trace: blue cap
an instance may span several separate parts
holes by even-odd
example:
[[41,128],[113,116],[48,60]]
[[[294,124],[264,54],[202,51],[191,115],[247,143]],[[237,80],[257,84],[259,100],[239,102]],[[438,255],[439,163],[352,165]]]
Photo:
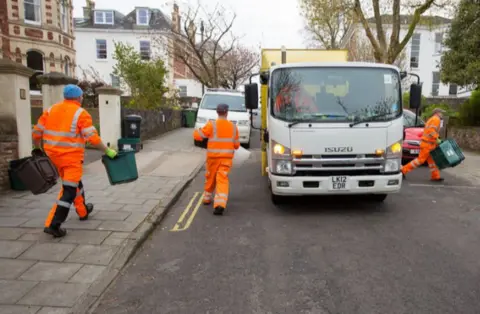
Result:
[[81,97],[83,94],[83,92],[81,88],[76,85],[72,84],[69,84],[64,87],[64,98],[67,99],[75,99]]

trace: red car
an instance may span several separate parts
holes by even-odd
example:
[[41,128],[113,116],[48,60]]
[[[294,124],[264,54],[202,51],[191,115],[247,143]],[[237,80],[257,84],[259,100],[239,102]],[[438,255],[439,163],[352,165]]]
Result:
[[404,121],[404,125],[405,137],[403,142],[403,146],[402,163],[405,164],[418,157],[420,149],[420,141],[423,134],[425,123],[420,117],[417,118],[417,122],[415,125],[415,113],[409,110],[404,109],[403,113]]

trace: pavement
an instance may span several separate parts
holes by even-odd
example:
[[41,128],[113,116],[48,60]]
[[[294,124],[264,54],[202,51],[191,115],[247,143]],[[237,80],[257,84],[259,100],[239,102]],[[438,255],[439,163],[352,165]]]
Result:
[[179,129],[144,143],[144,150],[135,155],[140,176],[137,181],[122,185],[110,186],[103,164],[97,157],[86,164],[84,179],[87,201],[96,205],[89,221],[79,221],[73,208],[65,225],[68,235],[61,239],[55,239],[43,233],[43,223],[59,191],[59,185],[51,189],[48,194],[34,195],[28,192],[11,192],[0,195],[0,314],[38,314],[83,313],[99,297],[132,255],[139,243],[145,239],[188,183],[204,164],[204,151],[192,145],[192,129]]
[[430,183],[427,166],[410,173],[400,193],[389,196],[383,204],[373,203],[357,197],[321,197],[293,198],[281,207],[271,203],[265,177],[260,174],[260,151],[253,144],[251,159],[240,168],[232,171],[229,204],[224,216],[213,216],[211,207],[201,205],[203,173],[198,174],[163,220],[96,304],[94,314],[160,313],[164,314],[215,313],[241,314],[292,313],[336,314],[365,313],[372,314],[453,313],[480,313],[480,280],[480,250],[480,207],[478,201],[479,186],[457,174],[443,173],[446,180],[443,184]]

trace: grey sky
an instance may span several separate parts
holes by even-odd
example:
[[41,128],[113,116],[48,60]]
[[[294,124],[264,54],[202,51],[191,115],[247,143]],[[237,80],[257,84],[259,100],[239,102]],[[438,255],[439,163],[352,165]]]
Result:
[[[236,12],[237,16],[234,26],[234,34],[242,36],[242,41],[245,45],[258,47],[260,45],[264,48],[279,48],[284,45],[290,48],[300,48],[304,47],[304,39],[301,32],[303,27],[302,19],[299,14],[298,4],[298,0],[221,0],[222,6],[229,10]],[[143,6],[161,9],[166,14],[171,15],[173,1],[143,0],[132,1],[104,0],[96,0],[96,8],[103,9],[114,9],[125,14],[133,10],[134,6]],[[73,0],[74,8],[74,17],[82,17],[82,7],[85,6],[85,0]],[[218,2],[218,0],[202,0],[201,4],[212,9]],[[198,2],[195,0],[177,1],[181,11],[187,2],[194,7]]]

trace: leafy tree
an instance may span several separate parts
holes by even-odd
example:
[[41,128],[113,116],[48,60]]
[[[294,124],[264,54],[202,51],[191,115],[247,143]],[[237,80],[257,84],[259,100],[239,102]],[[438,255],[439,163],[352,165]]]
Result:
[[140,55],[133,46],[119,42],[115,42],[114,57],[116,61],[114,68],[113,74],[119,77],[124,85],[129,88],[132,98],[129,106],[141,109],[153,109],[161,107],[165,105],[163,101],[165,94],[169,91],[166,80],[168,72],[162,59],[156,58],[147,61],[143,60]]
[[446,83],[453,83],[462,86],[467,86],[478,87],[480,78],[480,4],[477,0],[462,0],[459,5],[446,37],[445,46],[450,49],[442,55],[441,66],[441,73],[442,81]]

